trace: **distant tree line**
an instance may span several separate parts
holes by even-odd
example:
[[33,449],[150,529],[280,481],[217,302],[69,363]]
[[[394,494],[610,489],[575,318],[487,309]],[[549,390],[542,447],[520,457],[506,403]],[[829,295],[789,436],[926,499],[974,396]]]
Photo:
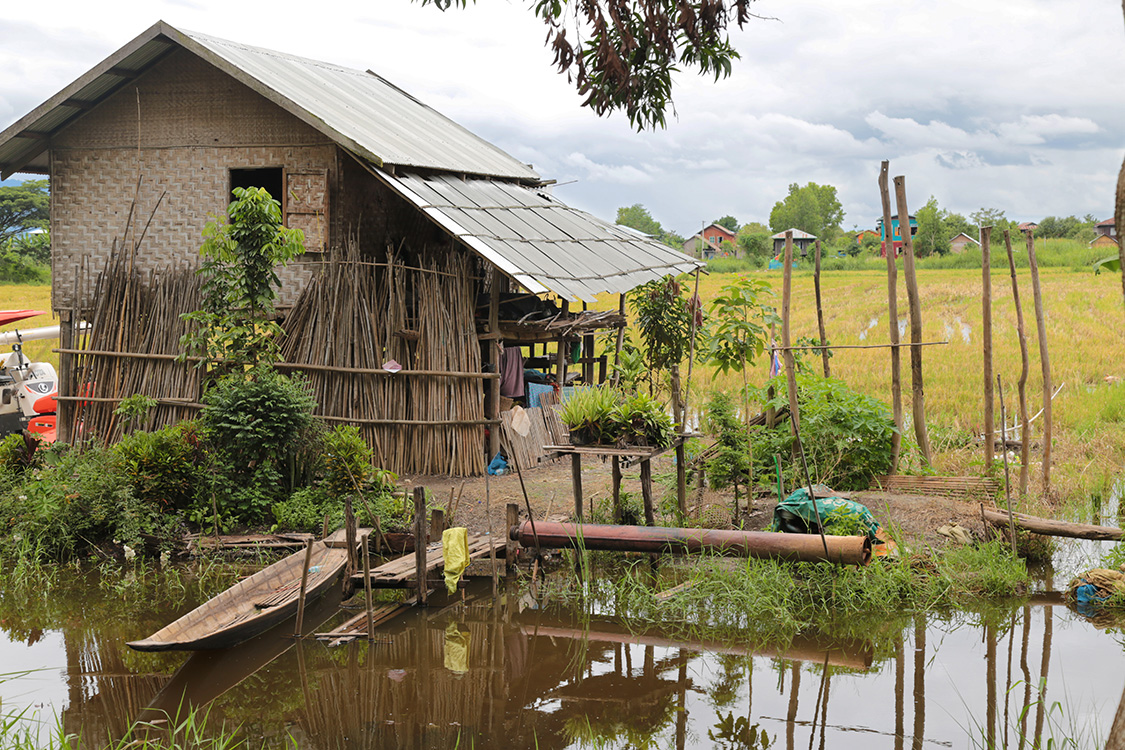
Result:
[[49,219],[49,192],[47,180],[28,180],[19,184],[0,187],[0,282],[17,283],[44,283],[49,281],[50,251]]

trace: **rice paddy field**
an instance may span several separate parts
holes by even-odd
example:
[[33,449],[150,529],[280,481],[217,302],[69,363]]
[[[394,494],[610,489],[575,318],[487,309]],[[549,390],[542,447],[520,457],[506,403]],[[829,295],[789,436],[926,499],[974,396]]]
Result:
[[[1052,379],[1059,391],[1053,405],[1054,437],[1051,501],[1081,500],[1092,495],[1107,496],[1125,461],[1125,314],[1119,277],[1055,266],[1041,269],[1041,284]],[[923,348],[926,414],[938,474],[980,474],[983,450],[971,441],[983,428],[982,280],[980,269],[918,269],[924,341],[947,343]],[[834,345],[888,344],[889,330],[885,271],[876,270],[826,272],[821,277],[827,339]],[[1002,378],[1009,425],[1017,423],[1017,385],[1021,364],[1009,269],[995,260],[992,275],[994,372]],[[831,373],[854,389],[890,404],[890,349],[837,349],[831,359]],[[1039,411],[1044,398],[1030,273],[1024,268],[1017,270],[1030,362],[1027,395],[1031,415]],[[813,275],[801,269],[793,274],[792,339],[817,336]],[[50,309],[49,286],[7,285],[0,287],[0,308]],[[742,381],[737,374],[720,375],[705,364],[694,369],[692,402],[702,404],[710,390],[735,390]],[[716,273],[700,277],[700,295],[706,305],[738,274]],[[28,343],[27,354],[57,364],[56,340]],[[906,289],[899,275],[898,306],[902,341],[909,341]],[[776,297],[770,303],[780,308],[782,277],[780,270],[748,272],[771,283]],[[909,419],[911,393],[909,355],[903,350],[903,412]],[[749,381],[761,385],[768,375],[768,356],[753,365]],[[25,327],[49,326],[57,322],[49,315],[25,321]],[[819,372],[820,358],[812,351],[804,356],[805,365]],[[1030,484],[1037,492],[1040,465],[1033,463]],[[1041,439],[1042,417],[1033,423],[1033,441]],[[598,307],[616,306],[616,299],[606,297]],[[904,446],[913,441],[908,427]]]

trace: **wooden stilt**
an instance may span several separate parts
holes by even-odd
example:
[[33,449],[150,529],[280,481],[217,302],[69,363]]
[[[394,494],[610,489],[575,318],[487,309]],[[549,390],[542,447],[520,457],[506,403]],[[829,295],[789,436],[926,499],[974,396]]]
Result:
[[618,524],[622,523],[621,486],[622,476],[619,456],[611,456],[612,483],[612,491],[614,522]]
[[372,595],[370,558],[369,547],[369,534],[364,534],[361,539],[363,572],[364,576],[365,604],[367,627],[367,635],[369,641],[374,640],[373,595]]
[[506,526],[505,530],[506,548],[506,568],[509,572],[513,571],[517,552],[519,546],[517,542],[511,539],[510,529],[519,525],[519,506],[515,503],[508,503],[506,506]]
[[304,613],[305,612],[307,588],[309,572],[312,556],[313,540],[309,539],[306,544],[306,550],[301,581],[295,627],[294,636],[300,638],[302,634]]
[[426,512],[425,501],[425,491],[423,487],[415,487],[413,493],[415,514],[413,527],[415,539],[415,565],[417,592],[417,601],[423,607],[427,605],[427,596],[428,592],[426,580],[426,551],[427,543],[425,531]]
[[791,426],[794,434],[798,434],[800,425],[795,366],[793,354],[791,349],[790,330],[791,272],[793,249],[793,238],[791,230],[786,230],[785,237],[783,280],[782,313],[782,341],[783,357],[786,373],[788,398]]
[[577,453],[571,454],[571,466],[575,513],[576,519],[580,521],[583,519],[583,492],[581,468],[581,456]]
[[445,527],[444,512],[440,509],[435,508],[431,512],[430,540],[440,540]]
[[640,462],[640,477],[646,524],[648,526],[655,526],[651,468],[650,461],[646,458]]

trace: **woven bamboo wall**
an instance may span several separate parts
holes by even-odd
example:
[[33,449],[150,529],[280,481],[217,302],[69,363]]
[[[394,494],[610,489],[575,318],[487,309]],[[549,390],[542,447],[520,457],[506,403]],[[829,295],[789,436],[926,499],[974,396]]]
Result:
[[[76,272],[84,258],[90,280],[106,267],[114,238],[124,239],[133,197],[141,229],[152,215],[137,261],[137,270],[148,271],[184,262],[195,263],[208,215],[222,215],[229,201],[230,168],[282,167],[295,172],[337,171],[338,148],[323,135],[227,75],[180,49],[56,136],[51,145],[53,280],[53,306],[57,309],[71,308]],[[283,273],[282,305],[294,300],[310,272],[306,266],[293,266]]]

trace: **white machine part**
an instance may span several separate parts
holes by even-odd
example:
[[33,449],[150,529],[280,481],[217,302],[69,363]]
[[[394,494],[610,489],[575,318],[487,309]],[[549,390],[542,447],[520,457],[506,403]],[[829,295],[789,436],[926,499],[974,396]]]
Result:
[[23,355],[21,341],[54,338],[59,335],[59,326],[0,333],[0,345],[12,343],[12,351],[0,358],[0,436],[25,429],[50,442],[55,439],[58,383],[57,373],[51,364],[43,362],[32,362]]

